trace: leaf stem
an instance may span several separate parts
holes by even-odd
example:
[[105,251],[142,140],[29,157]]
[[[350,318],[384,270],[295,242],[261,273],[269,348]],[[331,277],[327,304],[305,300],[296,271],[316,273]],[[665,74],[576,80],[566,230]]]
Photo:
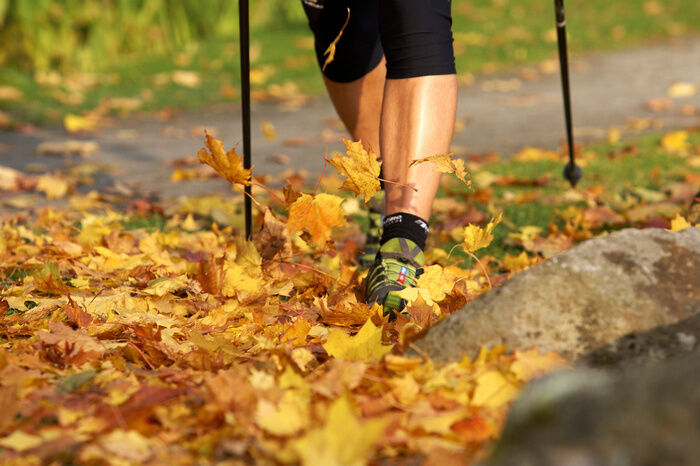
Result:
[[489,287],[489,289],[492,289],[492,284],[489,276],[484,265],[479,259],[476,255],[469,251],[465,250],[466,253],[476,260],[476,261],[482,270],[487,280]]

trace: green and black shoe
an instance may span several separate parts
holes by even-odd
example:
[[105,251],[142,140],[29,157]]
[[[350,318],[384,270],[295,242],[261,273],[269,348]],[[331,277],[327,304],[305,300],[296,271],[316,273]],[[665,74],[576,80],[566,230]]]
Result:
[[364,247],[362,253],[359,258],[360,265],[364,268],[368,268],[373,264],[380,247],[380,241],[382,234],[382,229],[384,192],[380,191],[369,201],[368,218],[368,225],[364,232],[366,238]]
[[405,301],[395,293],[407,287],[415,287],[417,278],[422,274],[425,261],[425,256],[421,248],[411,240],[404,238],[393,238],[381,246],[374,262],[368,273],[366,280],[366,302],[371,303],[377,302],[383,305],[385,315],[394,315],[405,307]]

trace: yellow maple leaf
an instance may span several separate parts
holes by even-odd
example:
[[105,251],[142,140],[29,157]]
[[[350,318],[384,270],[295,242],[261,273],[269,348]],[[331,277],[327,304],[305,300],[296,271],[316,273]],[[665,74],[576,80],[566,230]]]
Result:
[[301,438],[292,443],[292,447],[299,456],[303,465],[346,466],[361,466],[366,464],[373,445],[379,440],[390,421],[386,419],[376,419],[360,423],[352,411],[350,402],[346,395],[332,402],[323,427],[310,430]]
[[681,231],[687,228],[691,228],[691,224],[683,217],[678,213],[677,213],[675,217],[671,220],[671,228],[666,231],[676,232]]
[[250,180],[252,169],[243,169],[243,159],[236,153],[235,149],[231,149],[227,152],[225,152],[222,141],[216,139],[209,134],[206,134],[205,146],[210,150],[200,149],[198,152],[198,158],[200,162],[210,166],[223,177],[233,184],[240,184],[246,186],[250,185]]
[[550,150],[546,150],[538,148],[529,147],[525,147],[513,156],[513,160],[521,162],[553,161],[557,161],[560,159],[559,155],[555,152]]
[[662,139],[661,144],[663,148],[673,152],[681,153],[682,154],[686,152],[689,147],[688,139],[689,135],[688,131],[682,130],[667,133]]
[[59,199],[65,197],[71,189],[71,187],[66,180],[57,176],[46,174],[38,177],[37,185],[35,190],[44,192],[48,199]]
[[11,449],[20,453],[37,447],[44,442],[42,438],[37,436],[31,435],[19,430],[15,430],[8,436],[0,439],[0,447]]
[[504,265],[505,269],[513,273],[516,273],[524,270],[532,266],[536,262],[537,258],[529,258],[526,252],[522,251],[520,255],[514,256],[507,254],[504,258]]
[[98,123],[97,119],[93,117],[93,118],[71,114],[67,114],[64,118],[64,126],[67,132],[71,133],[82,132],[91,132],[97,129]]
[[479,376],[476,381],[476,387],[472,399],[472,405],[488,408],[498,408],[514,399],[518,393],[518,389],[511,383],[499,372],[495,370],[488,370]]
[[456,275],[448,269],[444,268],[439,265],[431,265],[425,267],[423,272],[416,282],[416,287],[427,289],[432,300],[438,302],[444,300],[447,294],[451,292],[457,279]]
[[327,341],[323,346],[326,351],[330,356],[341,359],[360,361],[371,363],[380,359],[393,348],[393,345],[385,346],[381,344],[382,331],[381,327],[376,327],[369,318],[367,321],[355,336],[351,336],[339,329],[332,328],[329,332]]
[[330,239],[330,232],[332,227],[337,226],[342,226],[346,224],[344,212],[341,206],[342,198],[330,194],[322,193],[314,196],[307,194],[303,194],[291,205],[288,222],[289,229],[293,231],[299,231],[303,230],[309,232],[313,241],[317,244],[321,245]]
[[283,436],[292,435],[307,427],[309,423],[309,399],[298,391],[294,390],[287,390],[277,405],[263,399],[259,399],[255,415],[255,420],[256,424],[266,431],[274,435]]
[[325,71],[327,65],[334,61],[337,44],[344,32],[344,31],[348,24],[350,19],[350,8],[347,8],[347,16],[346,20],[339,33],[336,37],[331,43],[327,49],[324,53],[324,56],[328,55],[321,70]]
[[540,354],[536,347],[530,350],[524,351],[515,351],[515,361],[511,364],[510,371],[520,380],[524,382],[528,382],[547,373],[560,369],[568,367],[568,363],[554,352],[544,354]]
[[411,162],[410,166],[428,162],[434,164],[436,170],[442,173],[453,173],[463,182],[470,186],[471,184],[470,180],[465,179],[468,174],[465,167],[464,160],[460,159],[454,159],[451,157],[455,154],[450,153],[448,154],[433,155],[431,156],[414,160]]
[[464,240],[460,245],[465,251],[473,253],[478,250],[488,246],[493,240],[492,232],[496,225],[499,224],[502,218],[502,213],[499,213],[497,217],[492,219],[483,229],[475,225],[470,224],[465,227],[463,232]]
[[357,195],[364,194],[366,204],[381,187],[378,179],[380,172],[380,162],[378,162],[376,154],[371,150],[369,152],[364,149],[361,141],[354,142],[343,138],[348,156],[346,157],[337,152],[334,157],[329,163],[338,170],[339,174],[347,178],[341,187],[352,191]]

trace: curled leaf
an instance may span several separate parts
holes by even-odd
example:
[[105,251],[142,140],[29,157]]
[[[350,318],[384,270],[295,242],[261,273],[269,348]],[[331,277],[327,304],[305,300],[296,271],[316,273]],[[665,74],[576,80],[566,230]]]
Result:
[[335,57],[336,48],[337,44],[349,22],[350,16],[350,10],[351,9],[347,8],[347,16],[346,20],[339,33],[336,37],[331,43],[327,49],[324,53],[324,56],[328,55],[327,56],[326,60],[321,70],[325,71],[327,65],[333,61]]
[[244,169],[242,158],[236,153],[235,149],[231,149],[227,152],[225,152],[222,141],[216,139],[209,134],[206,134],[205,146],[210,150],[200,149],[198,152],[198,158],[200,162],[209,165],[218,173],[233,184],[240,184],[245,186],[249,186],[252,169]]
[[434,164],[436,170],[442,173],[450,173],[454,174],[463,182],[469,186],[471,185],[470,180],[465,179],[468,175],[465,166],[464,160],[460,159],[454,159],[451,157],[455,154],[450,153],[448,154],[440,154],[414,160],[411,162],[410,166],[428,162]]

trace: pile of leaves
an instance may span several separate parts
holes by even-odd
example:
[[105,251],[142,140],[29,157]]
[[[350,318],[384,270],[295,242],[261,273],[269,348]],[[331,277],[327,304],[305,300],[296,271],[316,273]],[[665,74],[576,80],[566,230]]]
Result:
[[[259,205],[262,223],[250,241],[233,228],[177,215],[168,216],[163,229],[129,228],[129,218],[108,208],[98,211],[42,209],[35,217],[16,215],[0,224],[0,329],[5,350],[0,355],[0,457],[5,462],[126,464],[131,463],[255,461],[313,464],[363,464],[369,461],[420,458],[435,462],[471,462],[483,456],[500,431],[509,405],[527,381],[567,364],[555,354],[541,354],[535,349],[509,354],[503,346],[484,350],[475,358],[439,366],[427,358],[403,355],[414,339],[440,319],[518,271],[599,232],[614,219],[587,190],[580,195],[589,202],[560,212],[564,225],[522,228],[508,238],[522,253],[500,257],[474,254],[490,244],[502,218],[449,207],[460,195],[489,202],[495,185],[517,186],[523,180],[481,174],[475,190],[467,192],[465,161],[447,156],[436,156],[417,162],[458,176],[444,188],[454,196],[437,200],[435,236],[441,246],[428,249],[429,264],[416,289],[406,290],[407,314],[390,321],[377,305],[363,304],[362,280],[365,273],[355,262],[359,247],[352,233],[358,229],[351,216],[360,201],[328,193],[298,193],[291,184],[280,191],[269,190],[269,206]],[[337,154],[330,162],[346,179],[342,186],[369,200],[378,187],[379,164],[359,143],[346,142],[348,157]],[[233,150],[225,152],[222,143],[209,136],[198,157],[238,187],[257,185]],[[519,158],[539,160],[546,152],[524,151]],[[671,226],[678,230],[689,224],[677,215]],[[516,206],[525,198],[507,201]]]

